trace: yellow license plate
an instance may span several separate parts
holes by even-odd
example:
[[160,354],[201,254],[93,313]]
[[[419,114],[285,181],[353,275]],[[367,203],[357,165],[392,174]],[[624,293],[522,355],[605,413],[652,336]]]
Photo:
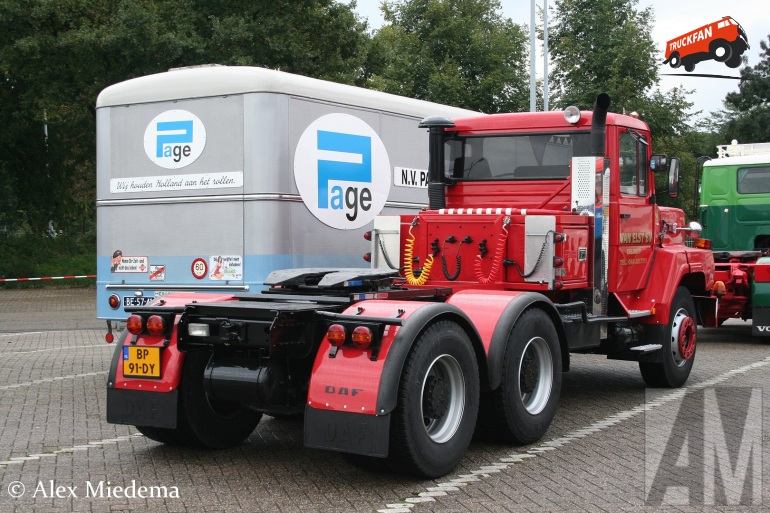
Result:
[[160,347],[130,346],[123,346],[123,375],[129,377],[160,378]]

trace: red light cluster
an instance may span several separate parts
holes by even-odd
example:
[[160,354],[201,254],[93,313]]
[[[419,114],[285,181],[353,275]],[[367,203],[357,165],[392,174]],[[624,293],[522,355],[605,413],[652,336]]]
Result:
[[[360,349],[365,349],[369,347],[373,340],[373,335],[371,330],[365,326],[357,326],[351,331],[350,339],[353,346]],[[327,331],[327,339],[332,346],[337,347],[344,345],[348,338],[347,330],[342,324],[332,324]]]
[[163,317],[156,315],[149,316],[145,322],[142,316],[134,314],[127,318],[126,323],[126,327],[129,332],[134,335],[139,335],[146,329],[147,333],[153,336],[162,336],[166,329],[166,322]]

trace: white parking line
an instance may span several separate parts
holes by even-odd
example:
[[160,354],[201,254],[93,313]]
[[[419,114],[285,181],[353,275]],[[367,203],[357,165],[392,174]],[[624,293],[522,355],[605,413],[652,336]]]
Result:
[[108,371],[97,371],[99,372],[86,373],[40,379],[32,381],[0,386],[0,391],[25,387],[34,385],[78,378],[83,377],[106,375]]
[[61,449],[46,453],[31,454],[27,456],[12,457],[8,460],[0,461],[0,466],[8,465],[21,464],[27,461],[32,461],[39,460],[43,458],[48,458],[55,457],[63,453],[73,453],[77,451],[81,451],[96,447],[101,447],[107,444],[116,443],[129,440],[135,437],[142,437],[145,435],[139,434],[128,435],[96,441]]
[[59,350],[65,350],[83,348],[90,348],[99,347],[114,348],[114,346],[103,344],[98,344],[94,345],[68,346],[52,347],[44,349],[33,350],[25,351],[12,351],[8,352],[0,353],[0,357],[5,357],[9,356],[29,354],[36,353]]
[[744,374],[752,370],[770,365],[770,356],[762,360],[726,372],[708,380],[678,389],[653,401],[639,405],[631,409],[619,412],[556,439],[544,442],[538,446],[523,453],[513,453],[494,464],[483,466],[469,474],[460,475],[456,478],[429,488],[414,497],[403,498],[401,503],[386,504],[384,508],[376,510],[379,513],[409,513],[416,504],[427,502],[434,502],[436,496],[445,496],[470,482],[476,481],[506,469],[529,458],[534,458],[541,454],[552,451],[569,444],[573,440],[586,437],[620,423],[639,414],[683,397],[688,392],[714,386],[740,374]]

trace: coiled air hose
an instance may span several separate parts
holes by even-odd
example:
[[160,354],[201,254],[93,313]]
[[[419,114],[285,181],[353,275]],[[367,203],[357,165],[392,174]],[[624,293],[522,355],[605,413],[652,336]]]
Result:
[[415,277],[412,266],[413,264],[413,250],[415,239],[412,233],[412,228],[417,223],[413,222],[410,226],[409,231],[409,237],[405,244],[404,255],[404,275],[409,285],[424,285],[428,280],[435,256],[432,254],[427,257],[419,278]]
[[474,269],[477,280],[480,284],[488,284],[493,283],[497,280],[504,258],[508,233],[507,225],[512,221],[507,217],[503,220],[502,231],[502,236],[498,242],[493,261],[492,266],[488,275],[484,276],[482,265],[482,256],[478,254],[474,264]]

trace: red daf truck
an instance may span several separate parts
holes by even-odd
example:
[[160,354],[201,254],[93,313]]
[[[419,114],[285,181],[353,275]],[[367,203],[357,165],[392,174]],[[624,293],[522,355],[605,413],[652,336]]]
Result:
[[679,387],[687,381],[696,355],[696,326],[716,305],[710,296],[714,275],[712,252],[685,246],[685,235],[698,236],[698,223],[686,224],[683,211],[657,205],[652,172],[678,171],[679,161],[652,154],[648,125],[630,116],[608,113],[609,97],[600,94],[593,112],[578,111],[505,114],[460,119],[426,118],[421,125],[429,130],[429,207],[417,214],[380,216],[372,232],[372,269],[292,269],[274,272],[265,280],[270,289],[258,294],[170,294],[150,304],[133,308],[114,354],[108,380],[107,421],[132,425],[151,439],[170,444],[223,448],[238,444],[250,435],[264,415],[304,415],[304,444],[309,447],[343,452],[354,465],[380,466],[425,477],[438,477],[451,471],[462,458],[477,427],[511,443],[528,444],[543,437],[556,413],[563,373],[569,369],[571,353],[592,353],[616,360],[637,361],[643,380],[652,387]]

